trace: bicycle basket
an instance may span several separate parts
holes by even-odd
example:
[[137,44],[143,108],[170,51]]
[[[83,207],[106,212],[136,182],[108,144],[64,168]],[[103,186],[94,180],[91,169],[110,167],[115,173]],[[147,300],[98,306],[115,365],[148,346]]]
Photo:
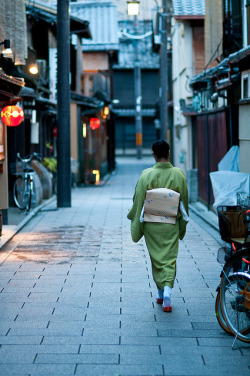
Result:
[[246,220],[246,211],[242,210],[241,206],[219,206],[217,209],[219,220],[219,225],[220,233],[222,240],[227,242],[231,242],[231,238],[246,238],[248,230]]

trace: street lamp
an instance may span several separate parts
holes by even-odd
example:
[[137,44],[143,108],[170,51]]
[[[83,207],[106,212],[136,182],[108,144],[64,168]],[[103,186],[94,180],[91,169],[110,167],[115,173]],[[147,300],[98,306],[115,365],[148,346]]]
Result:
[[137,1],[128,1],[127,4],[128,15],[131,16],[138,16],[139,14],[139,3],[141,2]]
[[[135,40],[135,50],[134,73],[134,79],[135,101],[135,122],[136,142],[136,146],[137,158],[141,160],[142,154],[142,126],[141,103],[142,98],[141,93],[141,71],[139,59],[138,47],[137,40]],[[134,17],[135,33],[138,33],[137,17],[139,14],[139,1],[128,1],[128,15],[133,15]]]
[[168,140],[168,66],[169,64],[167,48],[167,19],[168,15],[167,12],[168,8],[167,6],[168,0],[162,0],[162,7],[161,20],[162,18],[161,27],[161,39],[160,62],[160,114],[161,132],[161,136],[164,140]]
[[29,72],[33,75],[37,75],[39,73],[39,69],[37,64],[31,64],[28,69],[29,69]]

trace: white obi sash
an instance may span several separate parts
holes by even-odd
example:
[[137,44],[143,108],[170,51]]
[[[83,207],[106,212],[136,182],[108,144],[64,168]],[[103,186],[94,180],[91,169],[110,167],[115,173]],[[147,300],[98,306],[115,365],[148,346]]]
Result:
[[164,188],[155,188],[147,191],[145,200],[140,219],[141,222],[153,222],[164,223],[175,224],[180,201],[180,194],[170,189]]

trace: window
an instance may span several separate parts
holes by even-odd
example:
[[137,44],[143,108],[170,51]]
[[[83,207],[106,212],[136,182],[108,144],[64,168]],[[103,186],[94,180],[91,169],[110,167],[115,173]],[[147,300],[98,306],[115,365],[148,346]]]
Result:
[[242,72],[241,79],[241,99],[243,99],[250,98],[250,71],[246,71],[248,72]]
[[243,93],[242,97],[244,98],[248,98],[248,77],[243,77]]

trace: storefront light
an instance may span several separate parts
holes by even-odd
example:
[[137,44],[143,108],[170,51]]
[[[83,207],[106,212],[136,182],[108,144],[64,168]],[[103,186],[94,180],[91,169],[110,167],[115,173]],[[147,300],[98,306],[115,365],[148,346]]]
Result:
[[103,112],[105,116],[108,116],[109,114],[109,107],[107,106],[105,107],[104,108]]
[[83,138],[86,138],[87,136],[87,128],[86,123],[83,123]]
[[92,170],[92,172],[95,176],[96,174],[96,183],[98,184],[100,180],[100,171],[98,170]]

